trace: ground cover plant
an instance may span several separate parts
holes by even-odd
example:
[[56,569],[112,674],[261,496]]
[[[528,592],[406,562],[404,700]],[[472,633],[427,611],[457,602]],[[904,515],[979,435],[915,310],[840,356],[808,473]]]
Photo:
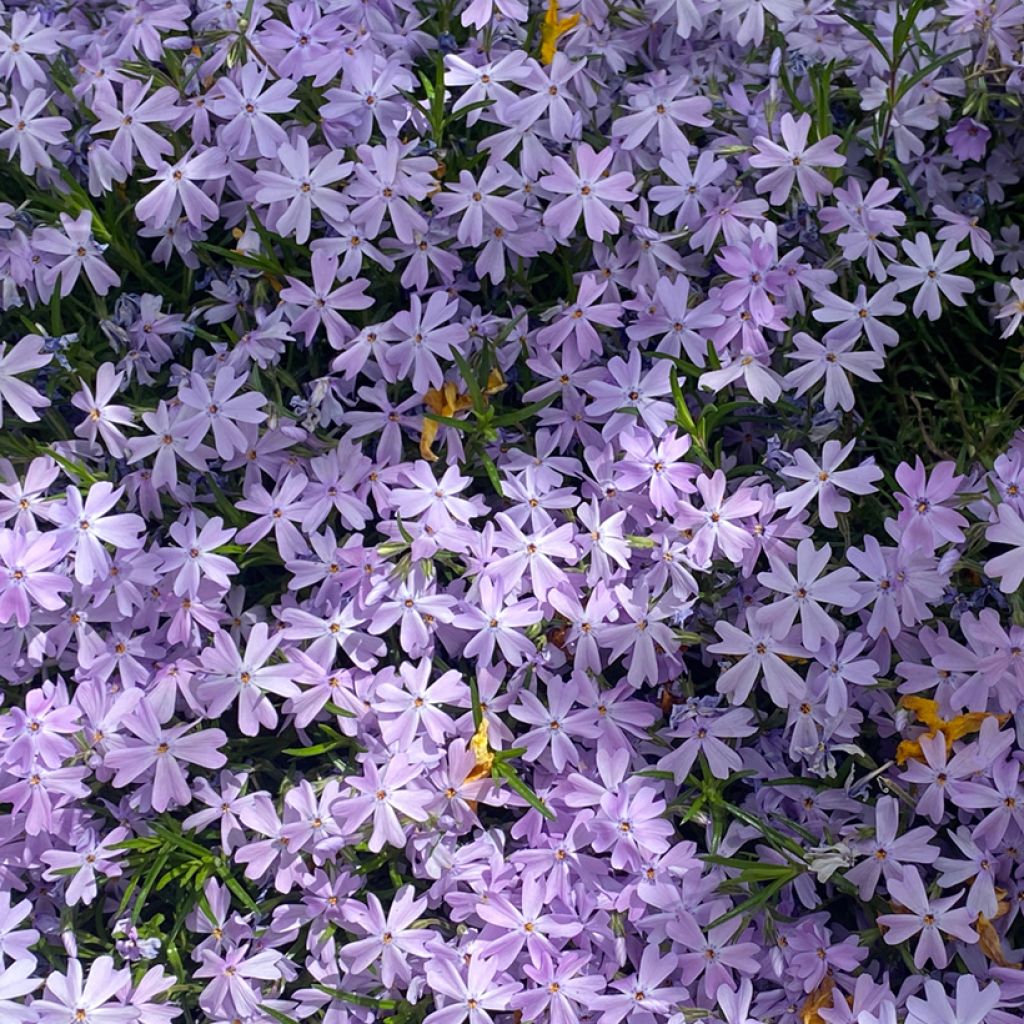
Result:
[[547,0],[35,0],[4,5],[0,41],[0,1024],[464,1024],[1008,1024],[1024,1019],[1024,477],[1023,6],[1014,0]]

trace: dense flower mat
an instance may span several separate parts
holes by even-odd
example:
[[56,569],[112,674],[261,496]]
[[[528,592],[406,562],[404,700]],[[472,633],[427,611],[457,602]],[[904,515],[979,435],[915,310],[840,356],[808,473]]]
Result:
[[542,4],[520,0],[36,0],[8,4],[0,19],[0,400],[0,1024],[372,1024],[684,1024],[1007,1024],[1024,1019],[1024,601],[1024,433],[1016,434],[1024,312],[1024,7],[1016,0],[584,0]]

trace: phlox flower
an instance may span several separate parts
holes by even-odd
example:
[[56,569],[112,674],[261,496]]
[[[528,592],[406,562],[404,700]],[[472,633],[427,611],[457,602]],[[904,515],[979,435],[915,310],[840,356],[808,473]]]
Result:
[[1001,337],[1005,338],[1009,337],[1017,331],[1024,320],[1024,279],[1015,277],[1010,280],[1008,289],[1004,289],[1001,295],[997,284],[997,296],[1001,296],[1000,306],[996,314],[996,319],[1008,321],[1002,332]]
[[930,960],[939,971],[948,964],[948,954],[941,934],[949,935],[964,942],[973,943],[978,941],[978,933],[971,927],[972,913],[966,908],[952,909],[963,894],[929,900],[917,868],[907,867],[901,875],[887,883],[891,899],[904,909],[897,913],[880,915],[877,920],[883,931],[883,939],[890,945],[900,944],[919,934],[914,954],[914,965],[921,970]]
[[541,949],[522,970],[535,985],[513,996],[510,1005],[521,1012],[526,1019],[538,1019],[546,1012],[550,1020],[565,1024],[578,1018],[581,1011],[592,1004],[593,998],[605,991],[606,981],[600,974],[583,974],[583,968],[592,960],[588,954],[578,951],[562,951],[555,957]]
[[65,601],[61,595],[71,590],[72,584],[63,573],[48,571],[64,558],[65,552],[56,535],[28,531],[1,529],[0,534],[0,622],[7,623],[13,619],[21,628],[29,624],[33,605],[53,612],[64,607]]
[[17,376],[47,365],[52,359],[52,353],[44,351],[43,337],[32,334],[23,337],[9,348],[4,344],[0,349],[0,424],[3,424],[3,410],[5,402],[16,418],[26,422],[38,422],[39,416],[35,410],[49,406],[51,401]]
[[408,960],[409,955],[422,959],[431,956],[429,947],[438,937],[434,930],[412,927],[422,915],[427,905],[427,899],[415,899],[413,886],[407,885],[398,890],[386,915],[378,898],[371,892],[367,893],[366,907],[351,900],[344,911],[346,921],[368,936],[343,945],[338,952],[340,961],[349,972],[358,975],[375,962],[380,961],[381,980],[386,988],[392,988],[397,981],[408,984],[413,974]]
[[136,204],[135,212],[139,219],[154,227],[164,227],[182,212],[192,226],[202,227],[203,216],[210,220],[216,220],[219,214],[219,207],[198,184],[226,177],[230,172],[227,155],[216,147],[203,150],[198,154],[184,156],[173,165],[161,162],[154,175],[143,181],[158,182],[157,186]]
[[[768,192],[771,205],[778,206],[784,203],[796,183],[805,202],[814,206],[819,195],[829,195],[832,190],[831,184],[816,168],[843,167],[846,158],[836,151],[841,142],[839,136],[831,135],[812,145],[807,145],[812,122],[810,115],[805,113],[795,120],[791,113],[784,113],[780,120],[781,145],[762,135],[755,138],[756,151],[750,158],[750,165],[759,169],[768,169],[770,173],[758,179],[756,187],[758,194]],[[753,2],[752,10],[761,10],[762,2]],[[780,6],[788,6],[789,0],[783,0]]]
[[819,292],[816,297],[820,304],[811,312],[815,319],[823,324],[835,324],[825,336],[825,343],[834,338],[839,342],[856,341],[863,332],[872,349],[880,355],[884,354],[886,347],[894,345],[900,340],[896,330],[881,322],[880,316],[896,316],[905,311],[907,307],[895,299],[898,286],[891,283],[882,287],[868,299],[866,286],[858,285],[856,297],[851,301],[830,292]]
[[[473,633],[464,649],[465,656],[477,659],[477,665],[489,666],[493,663],[496,647],[504,660],[514,667],[533,657],[536,650],[535,644],[524,634],[524,629],[541,621],[544,616],[543,610],[533,598],[520,601],[508,600],[501,578],[492,579],[485,576],[480,579],[475,599],[471,601],[467,599],[452,621],[455,627]],[[548,591],[548,600],[554,603],[558,591]]]
[[815,654],[820,670],[812,669],[808,677],[810,683],[823,685],[825,689],[825,708],[828,715],[840,715],[849,705],[848,684],[871,686],[880,671],[878,663],[870,658],[859,658],[867,642],[867,638],[855,632],[851,632],[845,637],[840,650],[835,643],[824,641]]
[[565,571],[555,563],[555,558],[573,565],[578,559],[577,547],[572,542],[574,531],[569,523],[556,527],[552,520],[528,535],[505,513],[497,513],[494,519],[501,531],[495,536],[495,546],[507,552],[488,566],[486,573],[492,580],[500,579],[509,590],[528,574],[530,587],[538,600],[544,601],[549,591],[567,580]]
[[273,153],[280,165],[281,171],[262,169],[256,173],[256,202],[270,204],[274,217],[274,230],[283,235],[294,234],[298,244],[303,244],[310,238],[313,208],[317,209],[332,221],[343,222],[348,218],[348,204],[343,194],[330,186],[347,178],[352,170],[352,163],[343,159],[343,153],[332,151],[315,160],[306,137],[298,136],[292,141],[276,147]]
[[46,279],[50,288],[60,279],[60,293],[62,297],[69,296],[82,271],[98,295],[106,295],[110,289],[120,284],[120,278],[101,257],[107,247],[97,242],[92,233],[92,213],[84,209],[76,219],[65,213],[60,214],[61,231],[46,227],[35,234],[34,245],[58,259],[46,270]]
[[800,617],[802,646],[810,653],[817,652],[823,642],[836,643],[840,635],[839,624],[820,607],[822,603],[843,606],[856,602],[859,593],[849,585],[859,578],[856,569],[845,567],[821,575],[831,558],[832,550],[828,544],[817,550],[811,539],[804,539],[798,544],[795,574],[785,563],[773,561],[770,572],[758,573],[758,581],[767,588],[783,595],[761,611],[760,616],[763,622],[778,629],[780,635],[788,633],[796,619]]
[[267,664],[280,642],[280,636],[270,636],[267,625],[261,622],[253,626],[243,654],[229,634],[222,630],[215,634],[212,645],[203,651],[198,665],[203,675],[196,688],[196,696],[206,705],[209,717],[220,717],[237,699],[239,728],[244,735],[255,736],[261,728],[273,728],[277,722],[277,712],[266,694],[271,693],[284,697],[296,697],[300,691],[291,679],[292,669],[288,664]]
[[613,624],[605,625],[601,631],[602,643],[610,648],[608,660],[613,661],[628,654],[627,682],[634,687],[655,682],[659,677],[659,663],[658,648],[670,656],[678,650],[679,644],[665,620],[676,618],[678,613],[665,602],[650,603],[650,591],[643,585],[632,588],[622,583],[613,590],[623,615]]
[[33,977],[37,966],[34,957],[27,957],[15,961],[0,970],[0,1013],[4,1020],[18,1024],[29,1024],[37,1020],[37,1011],[23,1001],[22,997],[34,993],[45,981],[40,977]]
[[55,768],[74,754],[75,746],[70,736],[78,730],[81,710],[68,702],[68,690],[61,684],[49,683],[29,691],[22,702],[25,707],[14,707],[3,717],[3,741],[8,744],[4,757],[5,764],[19,766],[27,769],[40,764]]
[[1009,594],[1016,592],[1024,581],[1024,520],[1016,508],[1009,502],[1003,502],[997,507],[995,519],[991,522],[986,531],[986,539],[992,542],[1011,545],[1012,549],[989,559],[985,564],[984,569],[986,573],[999,581],[1000,591]]
[[515,231],[522,208],[521,203],[509,197],[494,194],[499,190],[517,185],[520,178],[509,164],[502,162],[496,165],[487,164],[477,181],[469,171],[461,170],[458,184],[449,184],[448,191],[433,197],[433,204],[444,216],[451,217],[461,214],[457,230],[457,238],[464,245],[478,247],[483,243],[485,227],[495,224],[507,231]]
[[717,392],[722,390],[728,385],[741,379],[753,399],[758,402],[776,402],[782,393],[781,378],[766,363],[764,359],[747,352],[738,357],[721,359],[721,369],[705,371],[699,379],[699,386]]
[[[24,478],[20,479],[13,466],[0,459],[0,521],[7,523],[13,518],[14,527],[25,530],[39,530],[40,521],[48,518],[45,497],[48,490],[58,477],[60,471],[57,463],[46,455],[32,459],[24,473]],[[0,368],[3,364],[3,355],[0,353]],[[2,377],[0,377],[0,394],[2,394]],[[0,416],[2,416],[2,402],[0,402]]]
[[636,973],[610,983],[610,989],[617,991],[594,997],[589,1005],[601,1011],[600,1024],[619,1024],[624,1021],[634,1024],[646,1024],[671,1015],[674,1008],[687,996],[686,988],[666,984],[678,969],[678,956],[672,952],[662,957],[656,945],[647,945],[644,950]]
[[111,557],[104,544],[108,544],[122,550],[131,550],[142,546],[140,536],[146,527],[142,518],[132,513],[110,513],[123,496],[124,488],[115,488],[109,481],[101,481],[91,486],[84,500],[78,487],[68,487],[64,502],[54,507],[51,517],[59,529],[64,552],[74,554],[74,574],[79,583],[89,585],[96,579],[105,579],[111,565]]
[[890,273],[901,292],[918,287],[911,310],[916,317],[926,313],[930,320],[938,320],[942,313],[941,297],[946,297],[955,307],[967,304],[964,295],[974,292],[975,286],[970,278],[950,273],[952,269],[961,265],[970,258],[970,252],[957,250],[955,241],[946,240],[936,255],[926,233],[918,232],[913,241],[904,240],[901,246],[913,265],[894,264],[889,267]]
[[210,949],[203,949],[200,953],[201,964],[194,971],[194,977],[209,980],[200,996],[200,1004],[208,1015],[235,1014],[243,1018],[255,1011],[262,1001],[260,981],[277,981],[281,976],[281,953],[271,948],[250,954],[250,947],[246,944],[224,950],[223,956]]
[[227,122],[218,131],[218,142],[227,150],[236,150],[243,155],[253,146],[262,157],[272,158],[287,141],[287,134],[271,115],[290,112],[298,105],[299,100],[292,95],[296,84],[284,77],[267,84],[269,69],[254,61],[248,61],[238,70],[238,84],[227,76],[220,77],[207,102],[208,107],[213,114]]
[[577,171],[559,156],[553,159],[554,172],[540,179],[539,185],[548,191],[567,197],[549,205],[544,214],[544,224],[562,238],[567,238],[575,227],[582,215],[588,237],[600,242],[606,233],[617,234],[619,223],[609,204],[620,204],[632,202],[637,196],[630,188],[634,181],[634,175],[625,171],[606,175],[615,153],[610,147],[598,153],[588,143],[581,143],[576,150]]
[[902,509],[896,521],[902,532],[901,540],[912,547],[932,551],[943,543],[962,543],[965,539],[963,529],[969,524],[964,515],[949,507],[964,479],[963,475],[955,475],[955,464],[947,461],[937,464],[929,475],[918,456],[913,467],[903,462],[896,470],[895,476],[902,490],[894,496]]
[[804,364],[787,373],[784,380],[787,386],[795,388],[794,394],[798,398],[823,379],[825,383],[823,395],[826,409],[833,410],[839,407],[848,412],[854,408],[854,397],[848,374],[872,382],[880,381],[875,371],[884,365],[884,358],[876,352],[853,352],[856,337],[841,340],[830,331],[820,343],[802,331],[793,336],[797,351],[787,353],[787,357]]
[[800,657],[804,654],[803,647],[775,634],[775,627],[770,626],[760,614],[748,615],[748,632],[746,633],[724,620],[715,623],[715,629],[721,638],[720,642],[707,646],[710,653],[739,656],[739,660],[720,674],[716,682],[716,691],[725,696],[735,705],[745,702],[756,682],[761,678],[774,703],[784,709],[803,691],[803,679],[785,662],[784,657]]
[[234,454],[245,451],[249,444],[237,423],[259,424],[268,417],[263,410],[266,400],[265,396],[252,392],[238,393],[245,382],[245,376],[236,374],[230,367],[221,367],[213,378],[212,386],[201,374],[193,372],[179,389],[178,395],[182,404],[194,414],[188,421],[191,431],[188,443],[197,448],[212,429],[217,453],[221,459],[228,459]]
[[755,942],[734,940],[743,938],[743,927],[732,921],[708,928],[706,935],[690,918],[683,918],[678,922],[669,923],[668,930],[671,938],[690,951],[679,954],[682,981],[688,986],[703,975],[702,988],[706,996],[710,998],[724,985],[735,986],[734,971],[746,976],[756,975],[759,965],[756,955],[760,949]]
[[92,130],[96,132],[115,132],[110,148],[110,156],[127,171],[132,169],[136,151],[150,170],[157,170],[164,159],[174,151],[172,145],[149,125],[173,121],[180,112],[176,102],[179,94],[169,85],[149,93],[152,82],[143,83],[133,78],[126,78],[121,84],[121,100],[119,104],[113,94],[99,94],[91,108],[98,118]]
[[215,456],[215,450],[191,439],[195,424],[195,412],[181,405],[173,409],[162,400],[154,411],[142,413],[142,423],[153,433],[142,437],[128,439],[125,451],[129,465],[153,455],[151,478],[154,487],[176,491],[179,484],[178,461],[202,473],[207,469],[207,460]]
[[[91,830],[76,838],[74,848],[69,850],[50,849],[41,854],[41,860],[48,865],[42,876],[48,880],[64,882],[64,898],[70,907],[80,902],[89,904],[97,897],[97,873],[106,878],[119,878],[122,873],[122,866],[117,862],[124,857],[124,851],[115,848],[130,836],[128,830],[119,826],[102,838]],[[122,1024],[121,1017],[112,1024]]]
[[585,274],[580,282],[576,301],[558,312],[553,322],[538,332],[537,341],[548,352],[553,352],[564,344],[569,357],[580,363],[600,352],[602,348],[601,338],[598,332],[598,327],[619,327],[623,321],[620,303],[599,301],[607,290],[607,283],[592,274]]
[[18,10],[13,13],[4,31],[0,31],[0,74],[5,81],[16,82],[26,91],[34,85],[46,81],[47,74],[44,63],[38,58],[52,56],[60,51],[61,29],[45,20],[41,14]]
[[492,1024],[493,1019],[489,1011],[507,1011],[510,999],[521,990],[522,986],[501,971],[495,959],[475,954],[464,969],[456,965],[460,962],[444,958],[428,966],[428,976],[432,989],[443,997],[443,1003],[423,1020],[425,1024]]
[[129,408],[122,405],[112,404],[111,400],[121,391],[124,374],[115,372],[113,364],[104,363],[97,370],[95,388],[90,388],[83,380],[81,390],[71,398],[72,405],[86,413],[86,419],[75,430],[76,435],[95,445],[99,435],[104,445],[115,457],[123,457],[128,442],[119,427],[132,424],[133,416]]
[[515,22],[521,22],[526,20],[528,15],[527,7],[519,0],[471,0],[461,14],[461,21],[463,25],[481,29],[490,24],[495,15],[495,8],[499,12],[502,18]]
[[154,772],[151,800],[154,809],[161,812],[173,805],[187,805],[191,798],[191,791],[180,761],[212,769],[221,768],[227,761],[226,755],[216,748],[227,744],[227,736],[221,729],[208,729],[188,735],[194,724],[187,723],[166,728],[158,721],[149,703],[143,700],[123,722],[131,736],[126,736],[105,754],[104,763],[115,770],[114,785],[125,786],[153,768]]
[[206,519],[200,527],[194,514],[185,521],[172,524],[168,533],[175,542],[175,546],[161,549],[162,571],[177,572],[173,586],[174,593],[197,595],[202,581],[211,580],[226,589],[230,586],[230,577],[238,573],[239,569],[231,559],[215,553],[216,549],[227,543],[235,534],[235,529],[225,529],[223,519],[218,516]]
[[612,563],[623,569],[628,569],[630,564],[630,547],[623,534],[623,525],[627,515],[623,510],[606,516],[601,511],[598,501],[595,497],[589,505],[581,504],[577,510],[577,515],[585,530],[579,535],[578,542],[583,554],[589,555],[590,563],[587,582],[592,584],[602,580],[610,580],[613,574]]
[[[524,89],[513,101],[498,105],[498,112],[502,114],[504,122],[514,127],[505,141],[509,149],[527,137],[530,129],[542,118],[546,118],[547,135],[560,145],[569,138],[572,129],[574,100],[571,87],[574,79],[584,70],[583,62],[573,61],[561,52],[557,52],[547,68],[535,63],[518,82]],[[524,174],[532,176],[526,151],[521,161]],[[567,165],[563,180],[568,183],[575,174]],[[550,156],[544,151],[542,166],[546,170],[550,164]],[[535,144],[543,150],[538,140]]]
[[410,201],[421,201],[433,190],[434,179],[431,173],[436,165],[433,157],[410,155],[416,145],[415,141],[404,144],[391,137],[385,144],[376,146],[364,145],[358,147],[359,160],[355,165],[355,180],[349,187],[349,195],[356,203],[352,218],[363,226],[364,231],[374,236],[378,235],[384,216],[388,216],[399,239],[407,243],[412,241],[414,232],[427,232],[427,222]]
[[973,920],[980,913],[990,920],[998,914],[999,895],[996,890],[997,859],[990,848],[989,843],[967,828],[962,827],[950,832],[949,837],[959,856],[937,856],[933,862],[939,873],[937,881],[942,888],[949,888],[970,882],[965,906]]
[[636,418],[619,411],[624,408],[634,408],[640,419],[653,435],[663,436],[674,413],[673,405],[662,397],[671,394],[670,367],[666,360],[657,360],[645,374],[639,349],[633,348],[627,362],[617,355],[608,362],[607,379],[595,380],[587,385],[586,391],[594,399],[587,408],[588,415],[605,420],[602,434],[608,438],[617,435],[627,426],[635,426]]
[[945,138],[950,145],[954,156],[959,160],[979,160],[983,157],[992,134],[989,128],[970,117],[963,117],[946,134]]
[[753,1000],[753,987],[750,978],[743,977],[736,988],[729,984],[724,984],[718,987],[715,997],[725,1024],[760,1024],[760,1022],[750,1016],[751,1005]]
[[516,738],[526,749],[526,757],[531,760],[537,760],[545,751],[549,751],[552,764],[557,772],[561,773],[567,764],[576,765],[579,755],[575,741],[596,738],[598,731],[585,711],[574,710],[579,694],[579,684],[573,679],[549,690],[547,706],[532,692],[524,690],[519,693],[518,702],[508,709],[512,717],[532,727],[529,731]]
[[570,914],[547,912],[544,883],[536,879],[524,879],[516,901],[498,893],[479,909],[479,916],[492,927],[485,928],[481,936],[482,952],[496,962],[501,969],[509,969],[524,947],[534,961],[540,954],[556,955],[559,949],[551,939],[562,941],[578,934],[584,926]]
[[612,122],[611,130],[614,137],[622,137],[622,149],[633,150],[642,144],[657,130],[660,149],[666,153],[687,149],[688,142],[680,126],[684,124],[700,127],[709,127],[712,122],[705,116],[711,111],[711,102],[706,97],[697,95],[679,95],[693,87],[684,75],[668,83],[665,75],[656,73],[649,81],[632,88],[627,87],[630,112]]
[[702,499],[702,506],[698,509],[685,499],[677,502],[675,508],[675,519],[680,529],[690,531],[692,535],[688,546],[696,565],[708,565],[713,555],[718,552],[735,564],[742,560],[744,550],[754,544],[751,534],[737,523],[758,512],[762,505],[751,488],[741,488],[726,498],[726,478],[722,470],[716,470],[711,477],[700,475],[695,478],[695,486]]
[[837,469],[852,452],[855,445],[853,439],[843,446],[839,441],[832,439],[825,442],[819,464],[803,449],[796,451],[794,465],[783,467],[780,471],[783,476],[804,482],[794,489],[778,496],[776,502],[777,508],[788,509],[787,517],[792,518],[816,499],[819,516],[824,525],[833,528],[837,525],[836,514],[849,512],[851,502],[840,491],[861,495],[875,491],[874,482],[882,477],[882,471],[870,459],[853,469],[841,470]]
[[734,709],[722,712],[702,713],[702,709],[698,708],[693,716],[685,718],[673,732],[674,736],[684,740],[658,762],[659,770],[671,771],[677,784],[685,780],[700,755],[704,756],[714,778],[727,779],[732,772],[741,771],[742,761],[736,751],[723,741],[753,735],[756,731],[749,711],[745,709]]
[[450,301],[444,292],[434,292],[424,304],[416,294],[410,296],[410,308],[395,315],[387,327],[386,338],[393,343],[388,350],[386,362],[389,372],[386,376],[390,380],[404,379],[411,374],[414,389],[419,393],[424,393],[430,388],[440,388],[444,383],[444,373],[439,359],[452,360],[454,351],[458,353],[468,339],[468,331],[461,322],[452,322],[458,311],[458,300]]
[[17,927],[32,913],[32,903],[25,899],[12,905],[11,894],[5,892],[0,897],[0,966],[8,960],[14,962],[28,960],[34,963],[34,958],[28,949],[39,940],[39,932],[33,928],[21,928]]
[[997,983],[989,983],[983,990],[972,973],[958,976],[955,1001],[950,999],[940,981],[930,978],[924,981],[924,998],[909,996],[907,1000],[907,1024],[934,1024],[937,1020],[947,1024],[984,1024],[1000,1001],[1000,990]]
[[453,721],[442,708],[457,703],[467,687],[458,671],[448,671],[433,679],[430,660],[424,659],[417,665],[407,662],[401,663],[397,673],[379,684],[376,690],[376,708],[381,714],[381,733],[388,744],[399,749],[410,749],[416,738],[424,733],[440,746],[453,729]]
[[64,135],[73,127],[66,118],[59,116],[40,116],[52,99],[43,88],[34,88],[23,99],[14,94],[9,97],[8,105],[0,110],[0,123],[9,126],[0,132],[0,148],[6,148],[8,157],[13,157],[17,152],[21,173],[31,175],[38,169],[50,169],[54,165],[47,146],[57,146],[64,142]]
[[53,1024],[66,1021],[69,1017],[91,1024],[128,1024],[138,1018],[138,1011],[133,1007],[115,1001],[115,997],[131,982],[130,968],[115,969],[113,958],[104,955],[91,962],[87,976],[79,960],[73,958],[67,962],[66,973],[54,972],[47,977],[44,994],[33,1002],[36,1018],[40,1023]]
[[364,293],[369,282],[361,278],[335,287],[338,278],[339,266],[338,257],[320,249],[314,252],[311,261],[313,280],[312,287],[292,277],[288,277],[288,286],[280,291],[281,300],[300,308],[302,312],[292,317],[291,324],[293,330],[304,335],[307,345],[311,344],[322,325],[332,347],[340,349],[355,330],[341,315],[341,311],[365,309],[373,304],[372,298]]
[[193,794],[196,801],[207,806],[188,816],[181,824],[184,830],[200,829],[215,823],[219,826],[222,851],[229,856],[234,847],[245,834],[237,815],[248,799],[242,794],[247,778],[246,773],[234,773],[223,769],[219,775],[217,790],[208,780],[201,778],[194,781]]
[[883,875],[887,884],[901,878],[904,865],[933,864],[939,855],[939,848],[930,843],[936,832],[925,825],[913,828],[899,834],[899,805],[894,797],[881,797],[874,807],[874,835],[870,838],[858,840],[853,843],[855,853],[866,858],[845,873],[847,880],[858,887],[860,899],[871,899]]
[[405,845],[406,835],[399,814],[415,822],[423,822],[428,816],[427,806],[434,800],[431,791],[410,784],[423,777],[424,766],[401,752],[390,757],[382,768],[368,758],[363,761],[363,776],[348,776],[345,781],[356,793],[339,798],[332,810],[347,835],[352,835],[367,819],[372,819],[372,830],[367,843],[370,850],[375,853],[379,852],[387,845],[401,847]]

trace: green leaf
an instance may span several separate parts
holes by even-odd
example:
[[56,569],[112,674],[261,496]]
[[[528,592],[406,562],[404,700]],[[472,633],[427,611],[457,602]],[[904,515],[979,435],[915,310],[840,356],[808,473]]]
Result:
[[711,922],[707,927],[712,929],[736,917],[753,912],[767,903],[786,885],[795,880],[801,872],[795,869],[785,876],[780,876],[762,889],[759,893],[740,904]]
[[484,469],[493,488],[499,498],[504,498],[501,482],[497,467],[491,458],[485,453],[481,451],[480,456]]
[[329,701],[324,705],[324,709],[329,713],[340,717],[353,719],[357,717],[354,713],[330,701]]
[[470,676],[469,682],[474,730],[478,730],[482,724],[483,718],[483,713],[479,693],[478,684],[475,676]]
[[463,420],[459,420],[434,413],[430,411],[424,411],[424,418],[432,420],[454,429],[464,432],[468,432],[471,428],[470,424]]
[[555,401],[558,395],[554,394],[540,401],[532,403],[513,412],[495,416],[492,422],[494,426],[510,426],[532,417]]
[[60,454],[47,447],[41,446],[39,454],[44,454],[51,458],[80,482],[83,482],[91,486],[103,478],[97,475],[81,464],[74,460]]
[[217,872],[222,881],[239,901],[255,913],[260,913],[260,907],[235,877],[228,865],[217,864]]
[[944,65],[953,61],[961,55],[971,52],[971,48],[962,48],[949,54],[944,55],[930,62],[907,77],[901,77],[895,98],[897,103],[914,86]]
[[149,870],[146,874],[145,879],[139,888],[131,914],[131,920],[133,924],[137,922],[143,910],[146,900],[156,884],[158,876],[165,866],[170,855],[170,851],[165,849],[158,852]]
[[466,358],[453,348],[452,357],[466,385],[472,401],[472,408],[478,415],[482,414],[486,406],[486,398],[473,370]]
[[245,269],[252,269],[275,275],[283,273],[283,269],[277,261],[261,255],[256,255],[220,246],[210,243],[196,243],[196,248],[217,256],[229,263]]
[[866,23],[837,10],[831,12],[836,14],[866,39],[870,42],[883,58],[887,65],[891,65],[892,57],[873,30]]
[[898,16],[893,33],[893,45],[892,66],[898,66],[904,54],[905,47],[911,31],[915,26],[918,17],[925,7],[929,0],[913,0],[904,15],[899,15],[899,3],[896,7]]
[[493,751],[493,756],[495,760],[509,760],[521,757],[526,753],[528,748],[524,747],[516,747],[500,751]]
[[325,985],[315,983],[312,987],[315,989],[331,996],[356,1005],[383,1010],[397,1010],[401,1004],[397,1000],[380,999],[348,992]]
[[287,1015],[265,1004],[260,1004],[260,1009],[268,1014],[281,1024],[298,1024],[295,1020]]
[[550,820],[554,820],[556,816],[544,802],[541,798],[536,795],[519,777],[514,770],[505,762],[495,761],[492,767],[492,777],[507,783],[511,789],[521,797],[544,817]]
[[290,748],[286,748],[281,752],[292,757],[299,758],[318,757],[335,749],[340,745],[336,739],[306,747]]

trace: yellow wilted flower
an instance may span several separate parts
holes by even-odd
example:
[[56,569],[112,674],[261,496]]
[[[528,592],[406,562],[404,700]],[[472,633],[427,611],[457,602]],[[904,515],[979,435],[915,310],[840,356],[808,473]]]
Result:
[[[955,741],[980,730],[984,721],[989,718],[995,718],[1001,724],[1008,720],[1009,715],[984,712],[969,712],[945,721],[941,716],[937,702],[926,698],[907,696],[901,702],[926,728],[925,737],[930,738],[940,733],[945,737],[947,750],[951,749]],[[909,759],[925,760],[919,739],[905,740],[899,744],[895,757],[896,763],[902,765]]]
[[543,64],[549,65],[553,62],[559,38],[578,24],[580,17],[578,13],[559,19],[559,0],[550,0],[541,27],[540,59]]
[[930,729],[934,735],[943,721],[939,712],[938,702],[929,699],[913,696],[904,696],[901,703],[905,708],[913,713],[916,718]]
[[496,367],[489,372],[487,382],[484,393],[488,395],[496,394],[505,389],[506,385],[501,370]]
[[835,980],[830,976],[826,976],[820,985],[808,996],[800,1010],[800,1017],[802,1024],[826,1024],[820,1013],[820,1009],[833,1006],[833,991],[835,987]]
[[1004,951],[1001,938],[990,920],[980,913],[973,924],[979,936],[979,945],[983,953],[994,963],[1005,968],[1011,967],[1020,969],[1021,965],[1007,960]]
[[[425,394],[424,403],[429,411],[435,415],[450,419],[460,412],[472,407],[472,399],[468,393],[460,394],[454,382],[446,381],[440,389],[431,388]],[[440,424],[429,416],[425,416],[420,441],[420,456],[431,463],[438,460],[432,449]],[[507,386],[500,370],[494,367],[489,373],[484,395],[488,396],[498,393]]]
[[467,776],[467,781],[473,781],[490,776],[494,759],[494,755],[489,746],[488,731],[489,727],[487,718],[482,718],[481,722],[470,742],[470,748],[476,759],[476,764]]
[[[473,402],[467,394],[460,395],[454,383],[447,380],[440,389],[429,388],[424,398],[424,403],[429,411],[436,415],[452,418],[458,412],[469,408]],[[429,417],[424,417],[422,432],[420,442],[420,453],[425,460],[433,462],[438,460],[432,449],[440,424]]]

